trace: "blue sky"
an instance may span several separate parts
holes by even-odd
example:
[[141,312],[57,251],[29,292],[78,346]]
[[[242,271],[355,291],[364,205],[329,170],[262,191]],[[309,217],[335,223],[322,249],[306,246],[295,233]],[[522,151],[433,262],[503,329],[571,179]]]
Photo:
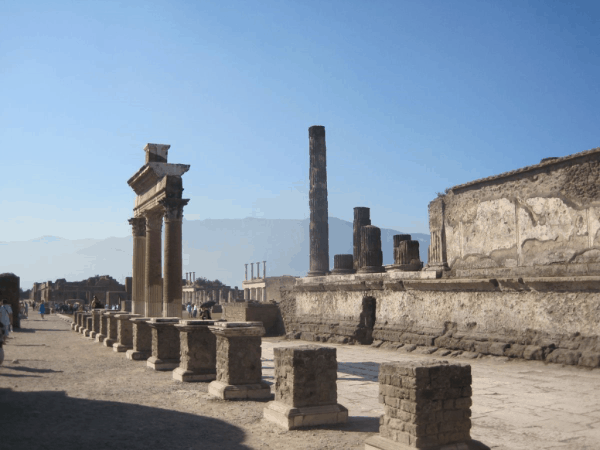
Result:
[[192,165],[184,179],[185,197],[192,199],[184,212],[188,219],[257,217],[299,220],[308,217],[308,126],[326,126],[330,215],[351,221],[354,206],[369,206],[374,225],[410,232],[428,232],[427,204],[447,187],[539,162],[543,157],[567,155],[599,146],[600,100],[600,2],[547,1],[157,1],[39,2],[25,0],[0,2],[0,149],[0,228],[3,241],[27,240],[47,234],[73,239],[129,235],[134,195],[126,182],[144,162],[143,146],[148,142],[170,144],[169,162]]

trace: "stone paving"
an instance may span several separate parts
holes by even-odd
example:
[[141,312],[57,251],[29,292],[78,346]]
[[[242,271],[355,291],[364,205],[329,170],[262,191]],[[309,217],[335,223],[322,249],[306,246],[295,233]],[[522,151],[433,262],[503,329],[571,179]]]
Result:
[[[471,364],[473,377],[472,438],[480,441],[494,449],[549,449],[600,450],[600,369],[592,370],[533,361],[515,360],[499,357],[487,357],[475,359],[446,358],[441,359]],[[378,417],[383,414],[383,406],[378,403],[378,369],[380,363],[410,359],[435,359],[428,355],[402,353],[398,351],[377,349],[366,346],[337,345],[328,343],[320,345],[337,348],[338,372],[338,402],[349,409],[349,417]],[[306,345],[306,341],[286,341],[279,338],[262,338],[263,378],[267,381],[273,381],[273,347]]]

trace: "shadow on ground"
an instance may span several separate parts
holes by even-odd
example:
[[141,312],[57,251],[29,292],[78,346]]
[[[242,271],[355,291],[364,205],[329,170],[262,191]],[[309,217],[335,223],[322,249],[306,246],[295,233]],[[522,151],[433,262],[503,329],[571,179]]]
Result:
[[343,378],[343,380],[350,381],[369,381],[376,382],[378,381],[379,363],[371,362],[338,362],[338,372],[344,373],[356,376],[356,379]]
[[62,391],[17,392],[10,389],[0,388],[0,421],[3,429],[11,432],[2,433],[2,450],[38,449],[85,450],[98,449],[128,449],[137,450],[158,448],[179,449],[221,449],[244,450],[250,449],[241,443],[246,434],[239,428],[221,420],[163,409],[115,402],[70,398]]

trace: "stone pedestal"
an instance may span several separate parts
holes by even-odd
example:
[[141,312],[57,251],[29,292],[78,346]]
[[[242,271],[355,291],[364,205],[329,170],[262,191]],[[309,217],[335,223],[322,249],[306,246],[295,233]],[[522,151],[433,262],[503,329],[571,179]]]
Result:
[[332,348],[312,346],[301,346],[299,347],[280,347],[274,349],[275,369],[275,401],[268,404],[264,411],[264,417],[288,430],[302,427],[326,424],[347,423],[348,411],[344,406],[337,404],[337,370],[336,349]]
[[101,343],[103,343],[107,336],[107,321],[106,310],[101,310],[101,312],[99,312],[99,331],[96,337],[96,342]]
[[388,363],[381,363],[379,373],[379,401],[384,404],[384,414],[380,420],[380,435],[369,438],[365,443],[365,450],[394,450],[427,449],[435,450],[482,449],[488,448],[470,438],[471,417],[471,368],[467,365],[449,364],[445,361],[434,361],[411,361]]
[[148,323],[151,319],[147,317],[137,317],[131,319],[133,332],[132,345],[132,349],[126,351],[126,357],[130,360],[146,360],[152,355],[152,333]]
[[99,333],[100,329],[100,320],[101,314],[105,312],[105,309],[101,309],[97,308],[99,309],[94,309],[91,311],[92,317],[92,325],[91,331],[89,337],[94,340]]
[[201,320],[182,320],[175,327],[179,330],[180,336],[180,355],[181,359],[179,367],[173,371],[173,379],[184,382],[203,381],[210,381],[216,379],[216,337],[208,328],[209,325],[214,325],[215,321]]
[[270,386],[262,380],[261,345],[261,336],[265,335],[265,330],[261,322],[218,322],[208,328],[217,336],[217,376],[216,381],[211,382],[208,390],[209,394],[222,399],[265,399],[271,397]]
[[113,345],[113,350],[116,352],[125,352],[133,348],[133,325],[130,319],[136,317],[140,316],[136,314],[115,314],[114,319],[118,322],[117,335],[117,341]]
[[74,330],[75,332],[79,332],[81,327],[82,327],[82,320],[84,312],[80,311],[79,311],[75,313],[74,313],[76,317]]
[[355,207],[354,210],[353,233],[353,268],[357,271],[360,267],[361,243],[361,228],[367,225],[371,225],[370,214],[370,208],[366,207]]
[[112,348],[114,343],[117,342],[118,336],[118,321],[114,316],[119,313],[116,311],[108,311],[103,314],[106,318],[107,330],[106,337],[102,343],[106,346]]
[[147,361],[147,366],[158,371],[165,371],[172,370],[178,367],[180,363],[180,342],[179,331],[174,325],[179,323],[180,318],[152,318],[148,323],[152,331],[152,355]]
[[73,321],[71,325],[71,330],[76,331],[77,331],[79,316],[80,313],[76,311],[76,312],[73,313]]
[[85,323],[85,327],[83,331],[83,334],[85,337],[89,337],[92,330],[92,314],[87,314],[84,319]]

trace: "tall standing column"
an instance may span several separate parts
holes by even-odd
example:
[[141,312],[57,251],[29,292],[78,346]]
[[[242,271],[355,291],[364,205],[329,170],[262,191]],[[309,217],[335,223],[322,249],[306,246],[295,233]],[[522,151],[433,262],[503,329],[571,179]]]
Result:
[[181,303],[182,289],[181,281],[182,265],[182,226],[183,208],[189,201],[189,199],[164,199],[159,202],[164,207],[165,215],[165,235],[164,258],[164,269],[163,308],[162,312],[163,317],[176,317],[180,318],[182,313]]
[[247,282],[248,278],[248,264],[245,264],[245,279]]
[[129,219],[129,223],[132,225],[133,243],[132,295],[132,313],[143,315],[145,311],[145,269],[146,241],[146,219],[143,217]]
[[251,279],[254,279],[254,263],[250,263],[251,267]]
[[162,234],[162,212],[150,211],[145,214],[146,220],[146,250],[145,273],[145,310],[144,315],[147,317],[162,317],[162,297],[163,293],[162,284],[161,259]]
[[370,214],[370,208],[366,207],[355,207],[354,210],[353,235],[353,266],[354,270],[358,270],[360,267],[361,243],[361,236],[360,231],[363,226],[371,225]]
[[263,261],[263,279],[267,278],[266,277],[266,261]]
[[328,223],[327,177],[326,166],[326,155],[325,128],[322,126],[313,126],[309,128],[310,178],[309,204],[310,208],[310,268],[307,276],[321,276],[326,275],[329,271]]

